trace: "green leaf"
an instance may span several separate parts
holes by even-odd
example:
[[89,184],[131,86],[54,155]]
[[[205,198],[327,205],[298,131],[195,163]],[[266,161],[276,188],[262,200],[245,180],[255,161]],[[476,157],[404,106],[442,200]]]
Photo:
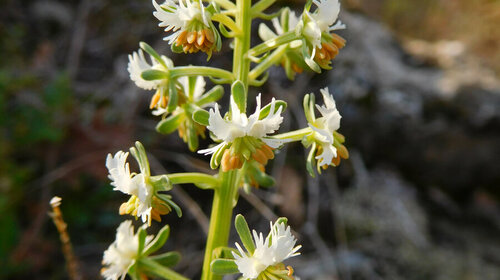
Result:
[[158,233],[154,239],[152,241],[146,248],[144,251],[143,256],[147,256],[163,247],[169,236],[170,232],[170,227],[166,224]]
[[[272,104],[273,103],[270,103],[265,106],[265,107],[261,109],[259,116],[260,121],[262,119],[263,119],[269,115]],[[278,108],[282,108],[281,111],[282,112],[286,109],[287,105],[288,104],[284,101],[280,100],[276,100],[275,103],[274,113],[275,113],[280,109]]]
[[203,95],[202,96],[199,100],[195,102],[195,104],[201,107],[203,105],[218,101],[219,99],[223,97],[224,93],[224,90],[222,86],[218,85],[217,85]]
[[206,126],[210,125],[209,124],[209,112],[203,109],[197,109],[192,115],[193,120],[201,125]]
[[178,94],[177,89],[175,85],[175,83],[170,83],[169,86],[169,91],[167,108],[166,108],[168,113],[172,113],[177,107],[178,103]]
[[149,81],[165,79],[168,79],[169,77],[168,73],[160,70],[150,69],[151,70],[146,70],[141,73],[141,76],[144,80]]
[[179,253],[177,252],[168,252],[166,253],[150,257],[148,258],[164,266],[169,267],[175,266],[179,261],[181,257]]
[[231,87],[232,97],[241,112],[245,112],[246,110],[246,90],[244,84],[240,81],[238,80],[233,83]]
[[157,124],[156,129],[159,133],[165,134],[169,134],[177,130],[178,126],[184,121],[185,115],[183,114],[178,114],[176,115],[172,115],[167,118],[162,120]]
[[227,259],[217,259],[212,261],[211,266],[211,271],[216,274],[220,275],[231,274],[239,273],[238,267],[234,261],[235,260]]
[[254,241],[252,237],[247,223],[244,217],[240,214],[238,214],[235,219],[235,227],[242,242],[244,246],[249,253],[253,254],[255,250],[255,246]]

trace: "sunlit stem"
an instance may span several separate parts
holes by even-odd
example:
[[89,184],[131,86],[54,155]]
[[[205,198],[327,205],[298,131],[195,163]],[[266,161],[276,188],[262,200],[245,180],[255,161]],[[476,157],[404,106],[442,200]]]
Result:
[[260,13],[276,2],[276,0],[261,0],[253,6],[252,7],[252,13],[254,14],[258,14]]
[[304,136],[306,136],[312,132],[312,129],[308,127],[306,128],[305,128],[288,132],[280,134],[275,135],[274,134],[272,138],[275,138],[285,140],[289,140],[287,141],[292,142],[301,141],[302,140]]
[[[201,280],[221,280],[222,276],[213,274],[210,269],[210,265],[214,257],[213,253],[216,248],[223,246],[227,246],[232,218],[233,207],[236,205],[237,193],[239,186],[240,179],[238,169],[226,172],[220,171],[221,182],[220,187],[214,190],[214,197],[211,214],[209,231],[206,244],[202,274]],[[233,79],[241,81],[246,89],[245,92],[248,92],[248,76],[250,69],[250,61],[246,55],[250,47],[251,29],[251,0],[237,0],[235,17],[237,28],[242,31],[234,38],[233,67]]]
[[286,45],[282,45],[271,54],[268,56],[249,73],[249,77],[251,80],[255,80],[257,78],[268,69],[272,66],[280,61],[285,53],[288,46]]
[[138,262],[139,266],[146,271],[163,278],[163,279],[174,280],[187,280],[189,279],[176,272],[170,269],[169,268],[159,264],[152,260],[146,258],[142,258],[138,260]]
[[229,17],[227,15],[221,14],[216,14],[210,18],[214,21],[215,21],[219,22],[223,24],[227,27],[231,29],[231,31],[232,31],[237,34],[241,33],[241,32],[234,21]]
[[297,39],[299,39],[296,35],[294,31],[290,31],[279,36],[266,41],[254,47],[249,51],[249,55],[252,56],[258,56],[269,51],[274,49],[280,46],[288,43],[293,41]]
[[236,7],[236,5],[230,1],[228,0],[203,0],[206,2],[214,2],[218,4],[222,7],[228,10],[235,9]]
[[220,184],[219,180],[215,177],[214,176],[202,173],[197,173],[193,172],[191,173],[178,173],[168,174],[167,176],[172,184],[190,184],[188,183],[197,184],[205,184],[210,185],[216,187]]
[[207,76],[229,80],[234,80],[234,74],[226,70],[221,69],[212,67],[200,66],[181,66],[179,67],[175,67],[172,69],[170,69],[170,77],[174,78],[182,76]]

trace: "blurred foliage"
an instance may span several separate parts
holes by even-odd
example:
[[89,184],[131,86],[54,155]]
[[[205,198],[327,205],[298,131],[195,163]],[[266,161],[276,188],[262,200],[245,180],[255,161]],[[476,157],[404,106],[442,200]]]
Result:
[[384,22],[392,29],[402,37],[423,39],[431,41],[446,40],[458,40],[464,42],[471,53],[477,57],[481,58],[485,64],[494,69],[500,75],[500,28],[500,1],[496,0],[395,0],[347,0],[345,4],[352,9],[358,9]]

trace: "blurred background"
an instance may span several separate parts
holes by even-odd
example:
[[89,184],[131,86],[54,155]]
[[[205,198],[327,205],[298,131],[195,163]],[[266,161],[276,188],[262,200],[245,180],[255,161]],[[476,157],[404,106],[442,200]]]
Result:
[[[269,81],[264,87],[250,90],[252,95],[262,92],[265,102],[274,97],[286,100],[289,105],[281,131],[305,126],[301,105],[304,94],[329,86],[343,117],[340,132],[346,136],[351,158],[313,179],[305,173],[304,148],[298,143],[285,147],[266,168],[277,180],[276,186],[269,189],[256,189],[250,194],[242,194],[235,213],[244,213],[252,229],[266,230],[269,221],[278,216],[287,216],[302,245],[302,256],[289,260],[300,279],[500,279],[500,28],[500,0],[344,0],[341,16],[348,28],[338,33],[347,39],[347,45],[334,62],[334,70],[317,75],[305,73],[290,82],[281,68],[272,68]],[[68,279],[58,234],[48,215],[50,197],[57,195],[63,198],[62,209],[83,279],[98,279],[102,253],[115,238],[115,229],[124,218],[118,215],[118,207],[127,197],[111,189],[104,164],[107,153],[128,149],[139,139],[149,152],[153,173],[192,171],[210,172],[208,158],[191,153],[177,135],[160,135],[153,130],[158,120],[147,108],[152,93],[139,90],[128,78],[127,55],[138,49],[138,41],[145,41],[174,60],[176,65],[205,64],[206,55],[174,55],[162,39],[165,35],[153,15],[151,1],[46,0],[30,1],[1,0],[0,14],[0,195],[0,279]],[[185,185],[174,189],[172,198],[185,210],[182,219],[170,214],[163,220],[173,228],[165,250],[179,250],[184,256],[175,269],[194,279],[199,277],[212,193]],[[230,68],[231,62],[229,43],[225,41],[221,53],[215,54],[208,65]],[[304,1],[282,1],[274,5],[275,10],[285,3],[300,11]],[[230,244],[238,239],[233,231]]]

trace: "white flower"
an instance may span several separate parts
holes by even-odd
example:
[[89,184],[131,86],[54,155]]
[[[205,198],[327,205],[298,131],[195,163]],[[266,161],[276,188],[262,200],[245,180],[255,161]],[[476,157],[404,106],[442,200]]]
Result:
[[255,250],[253,254],[244,251],[238,243],[235,244],[240,254],[234,252],[232,253],[239,271],[242,273],[244,278],[255,279],[270,266],[278,264],[291,257],[299,255],[298,251],[302,246],[295,246],[296,240],[291,233],[290,227],[280,223],[275,223],[274,226],[271,222],[271,232],[265,240],[262,233],[258,234],[254,229],[253,234],[255,245]]
[[[107,267],[100,272],[105,278],[107,280],[111,280],[124,279],[129,269],[135,262],[138,256],[139,242],[138,236],[134,233],[134,229],[130,221],[124,221],[118,227],[115,240],[104,253],[102,264]],[[146,236],[146,246],[153,238],[153,236]]]
[[[321,41],[321,37],[323,32],[328,32],[339,29],[344,29],[346,26],[339,21],[337,21],[340,10],[340,4],[338,0],[314,0],[313,2],[317,7],[314,13],[311,13],[307,11],[303,14],[303,22],[306,18],[306,22],[301,24],[305,24],[303,31],[304,34],[311,44],[315,47],[322,48]],[[338,22],[335,24],[333,23]]]
[[126,194],[137,197],[136,205],[137,212],[136,216],[141,216],[143,222],[148,221],[149,224],[151,220],[152,201],[153,193],[153,187],[147,184],[143,174],[132,175],[129,169],[129,165],[126,161],[129,154],[122,151],[119,151],[113,156],[109,153],[106,160],[106,166],[110,172],[108,177],[112,180],[111,185],[114,186],[114,190],[118,190]]
[[208,19],[210,18],[210,14],[206,12],[201,0],[197,2],[192,2],[189,0],[178,0],[178,2],[170,0],[166,0],[161,6],[154,0],[152,0],[154,6],[156,10],[153,15],[162,22],[158,25],[161,27],[165,27],[165,31],[170,31],[175,32],[163,39],[172,44],[183,31],[186,31],[194,20],[201,23],[208,28],[209,24]]
[[[156,89],[164,84],[164,80],[156,80],[150,81],[144,80],[141,76],[142,72],[149,70],[160,70],[169,71],[164,66],[151,56],[151,64],[149,64],[144,55],[143,51],[139,48],[138,52],[134,52],[128,56],[129,59],[128,68],[127,68],[130,75],[131,80],[134,81],[137,86],[146,90]],[[173,64],[171,60],[164,56],[161,56],[163,62],[169,67],[173,67]]]
[[221,113],[220,115],[218,104],[215,104],[214,109],[210,109],[209,114],[209,125],[207,128],[214,133],[217,138],[223,141],[223,143],[213,148],[198,151],[199,153],[206,154],[213,154],[219,147],[232,142],[239,137],[250,136],[259,139],[272,148],[277,148],[284,144],[286,140],[275,139],[267,138],[268,134],[273,133],[278,129],[284,118],[280,115],[283,107],[281,105],[275,113],[276,100],[273,98],[271,102],[270,113],[263,119],[259,121],[259,117],[261,110],[261,95],[259,94],[256,99],[257,103],[256,109],[254,113],[248,117],[240,111],[233,98],[231,96],[231,114],[232,116],[230,120],[222,118]]
[[335,102],[327,87],[319,91],[323,94],[324,106],[316,106],[322,116],[314,121],[314,123],[309,123],[309,127],[313,130],[313,134],[316,141],[318,141],[322,148],[322,153],[315,158],[319,160],[319,166],[330,165],[333,159],[337,157],[337,149],[333,145],[335,140],[333,133],[340,128],[340,124],[341,116],[336,107]]

